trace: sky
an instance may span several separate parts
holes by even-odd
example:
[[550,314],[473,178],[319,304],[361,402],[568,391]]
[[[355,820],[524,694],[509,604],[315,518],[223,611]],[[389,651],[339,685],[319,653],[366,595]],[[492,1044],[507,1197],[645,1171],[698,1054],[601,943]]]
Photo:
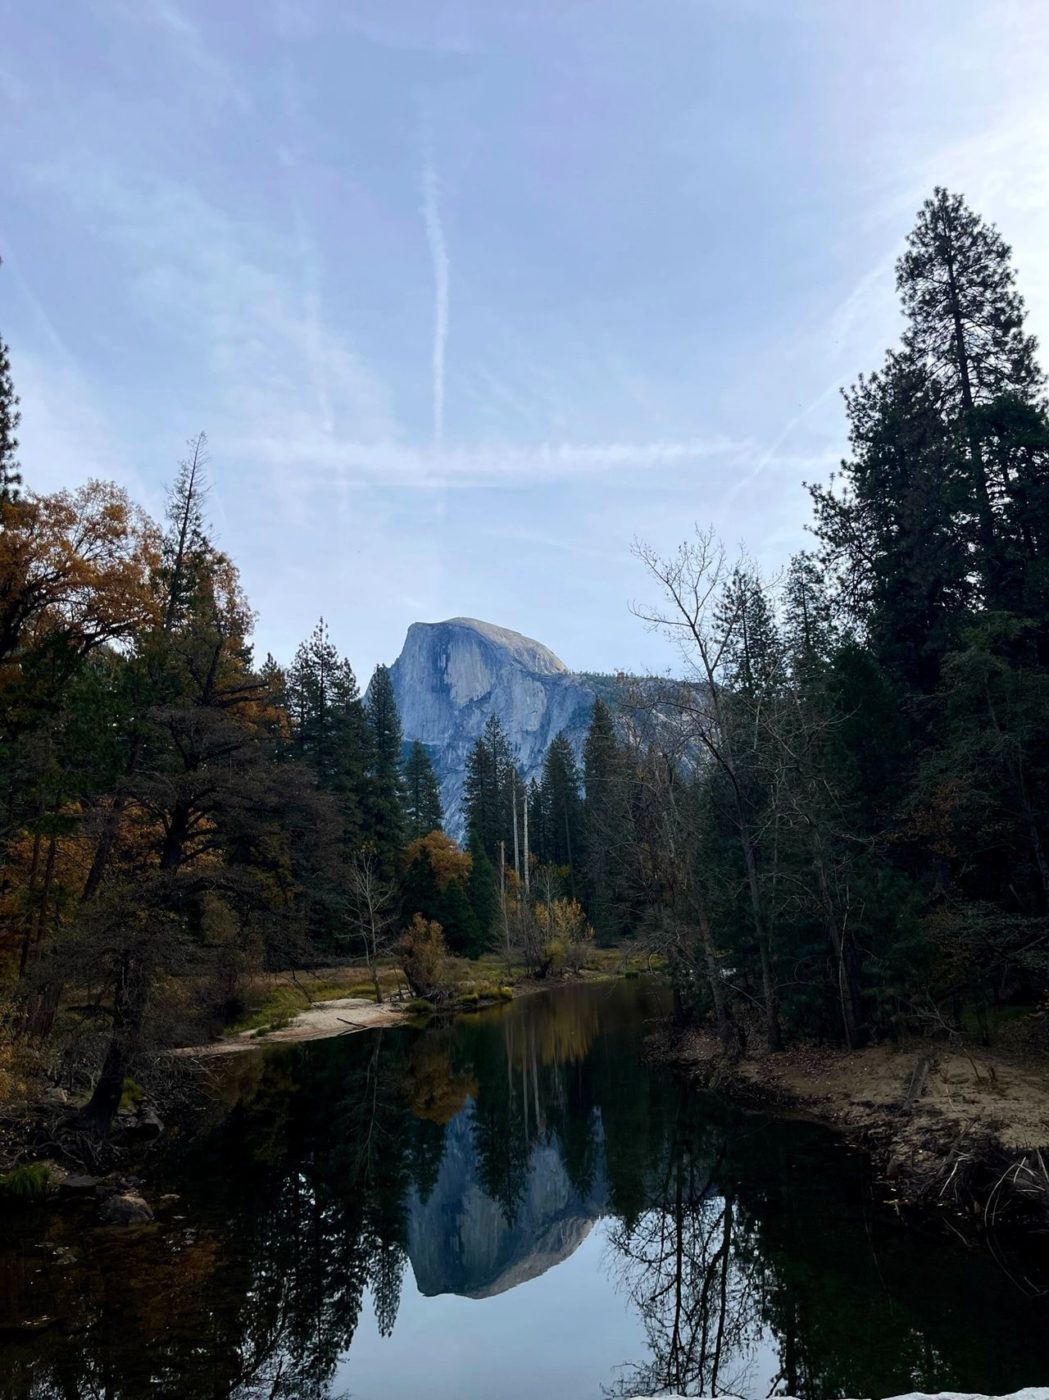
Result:
[[211,520],[258,613],[257,649],[287,660],[321,614],[361,678],[398,655],[408,624],[467,614],[535,636],[577,670],[662,670],[673,658],[629,611],[653,592],[631,548],[638,537],[667,553],[699,523],[746,547],[771,575],[806,541],[807,481],[824,481],[847,449],[839,388],[878,364],[899,332],[892,268],[919,205],[938,182],[963,191],[1012,243],[1033,331],[1049,342],[1049,5],[1041,0],[313,0],[0,0],[0,324],[23,403],[22,464],[27,486],[51,492],[95,476],[120,482],[155,515],[190,436],[208,433]]

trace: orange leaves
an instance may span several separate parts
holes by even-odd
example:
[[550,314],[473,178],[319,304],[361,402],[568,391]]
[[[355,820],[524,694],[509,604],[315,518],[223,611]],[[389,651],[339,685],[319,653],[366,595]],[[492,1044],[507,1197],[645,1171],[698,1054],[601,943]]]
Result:
[[22,653],[48,639],[61,639],[80,655],[101,644],[126,638],[139,628],[157,622],[160,611],[150,584],[160,559],[160,537],[156,526],[114,484],[92,481],[75,491],[45,496],[31,495],[16,505],[4,507],[0,546],[0,665],[17,662]]
[[469,879],[473,864],[471,855],[463,851],[453,839],[440,830],[434,830],[427,835],[416,839],[407,847],[406,860],[409,865],[420,859],[427,860],[433,873],[438,891],[443,891],[451,884],[465,885]]

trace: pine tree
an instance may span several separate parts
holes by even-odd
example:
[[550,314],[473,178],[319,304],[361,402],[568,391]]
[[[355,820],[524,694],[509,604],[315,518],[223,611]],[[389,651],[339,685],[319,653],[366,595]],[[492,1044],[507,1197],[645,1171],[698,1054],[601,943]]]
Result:
[[844,490],[811,488],[816,517],[814,530],[822,545],[818,560],[834,579],[844,608],[870,639],[881,659],[907,681],[927,693],[935,687],[941,660],[972,600],[972,569],[966,526],[968,467],[956,436],[946,427],[944,395],[926,369],[911,354],[889,354],[884,370],[861,379],[845,397],[853,455],[843,466]]
[[470,846],[472,865],[466,891],[474,917],[477,940],[476,955],[480,955],[492,945],[493,935],[499,911],[499,895],[496,872],[482,845],[475,843]]
[[431,758],[425,746],[416,739],[412,745],[405,763],[405,778],[407,797],[407,838],[411,840],[442,828],[443,812],[439,786]]
[[0,505],[17,501],[22,480],[17,459],[18,440],[17,432],[20,421],[19,399],[14,390],[8,347],[0,338]]
[[938,187],[923,206],[897,267],[897,286],[908,323],[903,345],[916,362],[925,367],[944,395],[946,415],[967,447],[975,561],[991,605],[1001,607],[1006,525],[1002,511],[1016,483],[994,477],[994,460],[985,449],[980,409],[1004,399],[1031,407],[1040,403],[1044,378],[1035,358],[1036,340],[1024,330],[1024,303],[1016,289],[1010,249],[993,225],[987,224],[958,196]]
[[566,734],[562,731],[555,736],[544,757],[542,781],[544,815],[548,828],[548,846],[545,858],[554,865],[572,869],[582,853],[581,828],[582,806],[580,796],[580,775],[574,752]]
[[733,571],[724,589],[717,613],[725,640],[721,660],[723,679],[749,700],[772,697],[784,680],[782,651],[772,610],[763,584],[749,565],[739,565]]
[[319,787],[337,799],[342,817],[346,850],[355,851],[364,839],[369,799],[372,737],[354,672],[348,660],[339,656],[322,617],[307,640],[300,645],[286,677],[285,696],[291,719],[294,752],[315,776]]
[[206,574],[211,552],[203,511],[208,492],[206,469],[208,459],[206,436],[201,433],[188,443],[189,455],[179,463],[179,469],[169,495],[166,512],[168,527],[164,537],[162,566],[160,573],[166,596],[164,631],[168,633],[191,613],[195,596]]
[[372,678],[365,705],[371,745],[369,779],[367,839],[374,846],[383,878],[392,878],[396,873],[405,843],[407,824],[407,801],[403,765],[403,742],[401,725],[389,669],[379,664]]
[[606,704],[599,697],[595,703],[584,747],[583,760],[584,797],[581,817],[582,875],[581,882],[585,905],[599,941],[610,942],[621,932],[627,897],[627,888],[633,833],[625,759],[616,737],[612,715]]
[[470,848],[480,845],[494,866],[498,864],[500,843],[504,844],[508,859],[512,860],[513,805],[515,786],[520,791],[521,779],[515,772],[513,757],[509,741],[498,717],[493,715],[487,721],[482,734],[475,743],[468,758],[464,788],[464,811]]
[[1035,358],[1036,340],[1024,330],[1024,303],[1016,289],[1010,249],[995,228],[970,209],[963,198],[939,186],[923,205],[896,269],[897,288],[908,323],[903,345],[919,361],[925,364],[943,388],[955,414],[970,413],[974,407],[1010,393],[1031,403],[1038,397],[1044,378]]

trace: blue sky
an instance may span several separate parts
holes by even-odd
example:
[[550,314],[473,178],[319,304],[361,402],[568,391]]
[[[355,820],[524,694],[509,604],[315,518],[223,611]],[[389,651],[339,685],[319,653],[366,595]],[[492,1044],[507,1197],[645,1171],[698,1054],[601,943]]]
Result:
[[918,204],[937,181],[965,191],[1013,243],[1034,331],[1049,338],[1049,7],[1041,0],[275,0],[0,0],[0,333],[9,341],[24,411],[22,459],[28,485],[47,491],[96,475],[119,480],[156,513],[186,438],[203,428],[210,436],[213,520],[259,614],[257,644],[285,660],[321,613],[364,680],[376,661],[395,658],[409,622],[468,613],[537,636],[577,669],[661,669],[672,658],[628,611],[649,590],[629,548],[635,535],[670,550],[697,521],[741,541],[772,571],[804,542],[805,480],[824,479],[845,448],[838,386],[877,364],[898,330],[891,268]]

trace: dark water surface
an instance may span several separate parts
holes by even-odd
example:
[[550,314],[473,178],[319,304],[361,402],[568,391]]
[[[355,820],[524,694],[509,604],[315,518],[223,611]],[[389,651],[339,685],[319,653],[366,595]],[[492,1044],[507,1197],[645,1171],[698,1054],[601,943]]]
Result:
[[[945,1229],[903,1227],[872,1187],[863,1160],[814,1127],[739,1113],[641,1060],[646,1024],[667,1010],[662,989],[630,982],[563,988],[443,1027],[401,1028],[234,1058],[222,1064],[220,1095],[206,1124],[165,1167],[181,1200],[144,1232],[86,1229],[88,1218],[22,1214],[0,1226],[0,1397],[188,1397],[393,1400],[577,1400],[669,1392],[832,1397],[953,1389],[998,1393],[1049,1381],[1049,1304],[1028,1294],[1023,1267],[968,1250]],[[30,1333],[21,1324],[38,1317],[51,1323]]]

